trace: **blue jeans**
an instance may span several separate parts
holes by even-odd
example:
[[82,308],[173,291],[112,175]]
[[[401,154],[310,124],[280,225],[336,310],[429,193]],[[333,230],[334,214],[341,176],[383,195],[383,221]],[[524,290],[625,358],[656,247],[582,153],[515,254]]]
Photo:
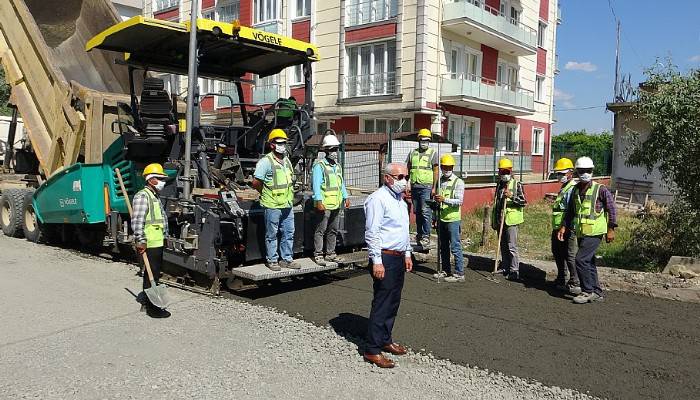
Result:
[[432,210],[425,202],[430,199],[432,188],[430,187],[412,187],[411,192],[413,205],[413,209],[415,216],[417,231],[417,239],[429,238],[432,219]]
[[294,220],[294,214],[292,208],[275,209],[271,208],[264,208],[265,232],[266,258],[266,262],[277,262],[279,258],[278,253],[278,236],[280,236],[279,250],[282,259],[288,261],[292,261],[293,257],[294,229],[295,231]]
[[464,271],[463,254],[461,244],[461,225],[460,221],[448,222],[443,222],[439,222],[441,267],[443,271],[450,275],[452,274],[451,270],[450,253],[455,256],[455,275],[464,275]]

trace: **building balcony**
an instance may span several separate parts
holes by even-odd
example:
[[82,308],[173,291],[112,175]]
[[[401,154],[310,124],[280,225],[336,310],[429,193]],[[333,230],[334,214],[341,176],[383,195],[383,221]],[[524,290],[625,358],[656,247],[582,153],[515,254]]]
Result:
[[396,0],[380,0],[352,1],[346,1],[346,12],[345,27],[351,27],[385,21],[396,16],[397,10],[397,4]]
[[252,99],[254,104],[272,104],[276,102],[279,98],[279,94],[280,84],[271,84],[273,85],[258,86],[254,86],[252,90]]
[[489,154],[465,154],[453,153],[456,163],[454,171],[463,176],[486,176],[494,174],[494,171],[497,171],[498,160],[502,157],[510,157],[513,161],[514,167],[513,169],[515,173],[532,171],[532,155],[521,155],[517,153],[496,152],[495,156],[493,152]]
[[517,116],[530,115],[534,113],[534,93],[529,90],[503,83],[472,75],[463,76],[447,75],[441,79],[441,101],[447,104],[489,112]]
[[537,50],[537,34],[536,30],[502,14],[496,9],[486,5],[484,0],[462,0],[454,2],[445,2],[443,10],[443,20],[442,25],[444,29],[473,40],[503,52],[518,56],[535,55]]
[[387,96],[397,94],[396,72],[388,72],[386,73],[371,74],[348,76],[345,77],[345,98],[367,97],[374,96]]
[[253,27],[256,29],[270,33],[276,34],[280,34],[282,30],[282,26],[283,22],[282,20],[270,20],[254,24]]

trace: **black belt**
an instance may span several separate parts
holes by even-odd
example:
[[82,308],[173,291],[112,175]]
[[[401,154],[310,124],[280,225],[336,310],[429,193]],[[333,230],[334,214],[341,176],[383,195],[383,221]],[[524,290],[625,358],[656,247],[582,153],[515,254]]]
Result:
[[382,254],[385,254],[389,255],[402,257],[405,256],[406,252],[404,251],[400,251],[385,249],[383,249],[381,250]]

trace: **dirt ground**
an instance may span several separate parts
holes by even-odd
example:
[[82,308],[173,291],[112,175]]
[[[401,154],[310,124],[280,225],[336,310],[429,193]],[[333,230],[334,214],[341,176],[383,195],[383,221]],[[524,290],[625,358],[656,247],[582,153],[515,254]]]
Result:
[[[608,292],[604,303],[573,305],[569,296],[563,296],[543,284],[509,282],[497,277],[498,283],[488,280],[486,272],[467,270],[464,284],[435,283],[431,277],[430,265],[417,267],[417,273],[407,276],[402,303],[395,329],[395,339],[421,351],[465,365],[470,365],[521,377],[535,379],[545,384],[571,388],[597,396],[618,399],[695,399],[700,390],[700,304],[657,299],[623,292]],[[340,278],[299,281],[242,293],[234,297],[274,307],[320,325],[329,325],[351,340],[361,341],[365,333],[371,298],[371,279],[364,271],[357,271]]]

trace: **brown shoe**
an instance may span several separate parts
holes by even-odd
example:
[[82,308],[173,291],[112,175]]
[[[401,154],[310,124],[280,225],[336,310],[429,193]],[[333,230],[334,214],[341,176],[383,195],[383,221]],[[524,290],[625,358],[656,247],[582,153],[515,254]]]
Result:
[[377,355],[365,353],[363,357],[366,361],[375,365],[381,368],[391,368],[395,367],[395,363],[390,359],[381,354],[375,354]]
[[384,351],[390,353],[394,355],[403,355],[407,353],[407,348],[397,343],[393,343],[386,345],[381,349]]

